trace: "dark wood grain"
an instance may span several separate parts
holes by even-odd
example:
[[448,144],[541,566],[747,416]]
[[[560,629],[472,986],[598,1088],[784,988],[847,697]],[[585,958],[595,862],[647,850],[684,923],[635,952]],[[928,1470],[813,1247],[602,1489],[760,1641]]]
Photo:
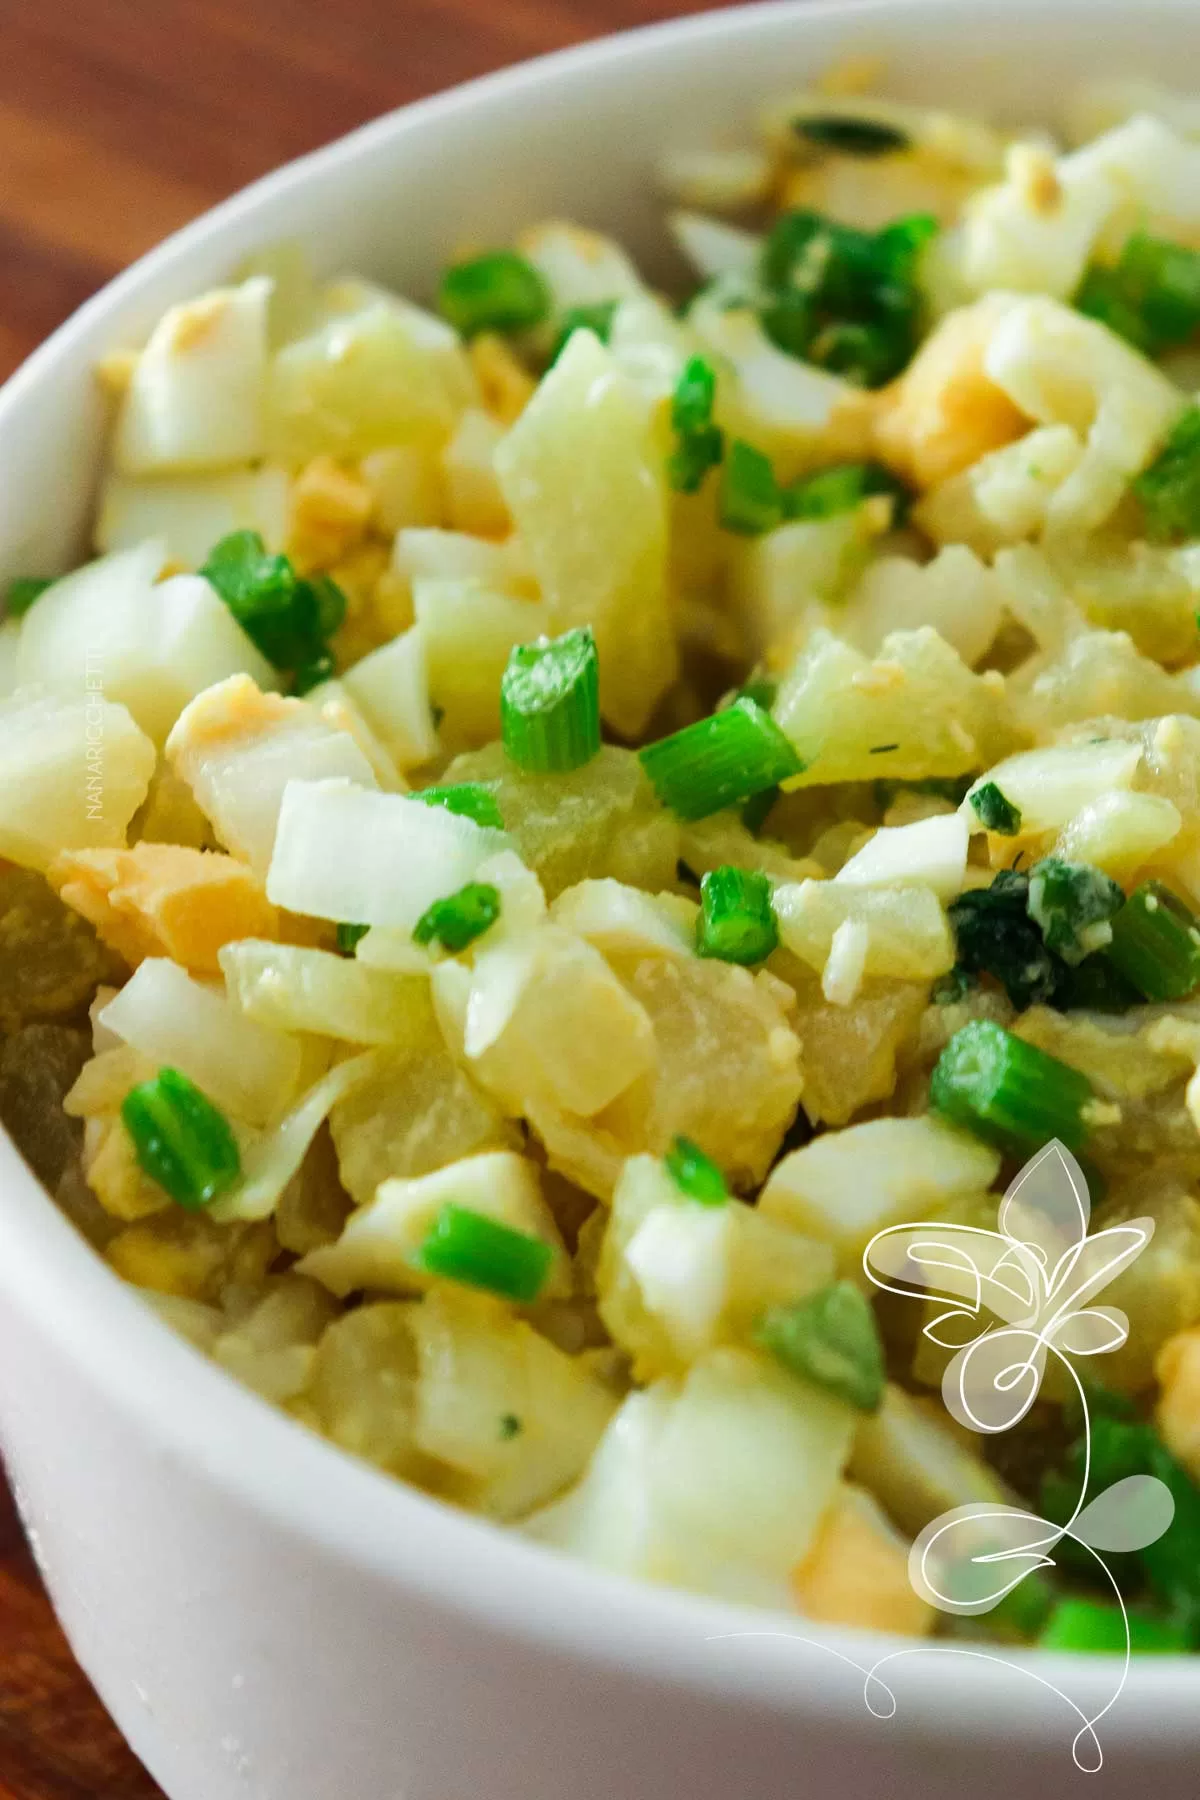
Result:
[[[57,0],[0,0],[0,376],[6,375],[96,288],[167,233],[257,176],[399,104],[514,61],[612,31],[714,6],[716,0],[442,0]],[[151,1800],[160,1793],[123,1744],[75,1663],[51,1612],[0,1477],[0,1800]]]
[[703,0],[297,0],[0,0],[0,376],[10,370],[90,292],[171,230],[275,166],[397,105],[508,63],[611,31],[707,8]]

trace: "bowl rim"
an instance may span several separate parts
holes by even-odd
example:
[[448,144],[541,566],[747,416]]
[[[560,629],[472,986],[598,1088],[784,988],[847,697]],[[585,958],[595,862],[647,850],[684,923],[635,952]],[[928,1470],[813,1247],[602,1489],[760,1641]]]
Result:
[[[1009,1685],[955,1687],[953,1717],[948,1717],[942,1656],[965,1652],[872,1633],[815,1627],[798,1618],[736,1606],[600,1570],[438,1501],[343,1453],[248,1391],[184,1341],[117,1277],[55,1206],[4,1133],[0,1132],[0,1205],[5,1227],[0,1290],[111,1405],[200,1477],[293,1538],[513,1642],[665,1686],[794,1716],[814,1713],[849,1728],[864,1719],[862,1676],[884,1655],[909,1658],[902,1704],[905,1735],[1012,1740]],[[29,356],[0,389],[0,430],[90,330],[203,244],[297,187],[435,119],[450,119],[491,95],[543,88],[582,66],[598,71],[677,46],[793,24],[801,35],[809,24],[944,15],[953,30],[968,10],[1011,11],[1007,0],[760,0],[756,3],[658,22],[533,58],[404,105],[267,174],[191,221],[109,281]],[[1109,1739],[1120,1747],[1194,1741],[1200,1689],[1200,1656],[1134,1661],[1125,1687],[1126,1700],[1105,1724]],[[1043,1687],[1064,1688],[1076,1707],[1103,1707],[1112,1685],[1109,1660],[1043,1652],[1012,1655],[1011,1664]],[[794,1666],[777,1652],[780,1638],[831,1652]],[[1055,0],[1059,17],[1095,19],[1094,0]],[[1194,0],[1155,0],[1158,13],[1189,16]],[[1059,1743],[1063,1728],[1037,1724],[1025,1741]],[[710,1646],[719,1639],[743,1639],[739,1655],[715,1656]],[[1037,0],[1016,0],[1028,14]]]

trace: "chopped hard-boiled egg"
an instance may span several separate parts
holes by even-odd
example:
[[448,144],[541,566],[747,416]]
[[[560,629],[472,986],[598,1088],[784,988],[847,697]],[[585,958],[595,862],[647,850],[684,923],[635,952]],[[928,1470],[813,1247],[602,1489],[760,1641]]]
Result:
[[136,361],[120,409],[113,445],[114,460],[121,474],[142,476],[229,468],[259,460],[266,448],[265,405],[268,358],[267,319],[272,283],[257,276],[234,288],[218,289],[167,311]]

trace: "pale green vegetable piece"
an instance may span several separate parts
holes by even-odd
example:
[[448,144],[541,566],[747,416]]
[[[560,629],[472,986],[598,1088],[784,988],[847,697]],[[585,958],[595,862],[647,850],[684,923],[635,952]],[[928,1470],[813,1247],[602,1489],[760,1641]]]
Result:
[[318,1346],[305,1399],[312,1420],[334,1443],[393,1474],[427,1482],[436,1471],[417,1450],[412,1435],[417,1367],[416,1345],[410,1328],[414,1305],[390,1302],[366,1305],[348,1313],[328,1327]]
[[266,437],[268,458],[293,467],[321,454],[350,457],[396,443],[438,446],[450,437],[458,410],[436,356],[420,339],[411,322],[397,307],[378,301],[360,312],[335,317],[310,336],[289,343],[272,357],[267,380]]
[[377,1071],[333,1107],[330,1122],[343,1184],[359,1206],[372,1200],[381,1182],[393,1177],[416,1177],[485,1149],[512,1147],[514,1133],[493,1101],[457,1066],[445,1048],[431,1011],[425,1038],[415,1048],[381,1051]]
[[498,743],[455,759],[443,778],[447,782],[480,782],[492,786],[507,830],[523,860],[536,872],[550,900],[584,879],[610,877],[653,892],[674,884],[680,840],[679,822],[659,804],[634,752],[607,744],[584,766],[564,774],[527,774],[510,763]]
[[1010,747],[1013,733],[1005,712],[1003,679],[993,670],[977,676],[930,626],[888,634],[873,660],[824,630],[815,632],[783,681],[772,713],[807,765],[802,773],[785,783],[790,788],[845,781],[958,775],[989,764]]
[[230,999],[246,1017],[285,1031],[307,1031],[357,1044],[401,1043],[419,1035],[428,1017],[426,983],[418,976],[397,975],[324,950],[246,939],[222,947],[218,956]]
[[640,733],[676,674],[677,652],[666,593],[667,497],[663,465],[647,403],[591,331],[576,330],[528,406],[496,452],[496,470],[514,522],[523,539],[557,631],[590,624],[599,649],[601,709],[606,721],[625,736]]
[[547,1503],[581,1475],[614,1410],[617,1398],[580,1358],[568,1356],[524,1322],[487,1299],[444,1288],[430,1294],[411,1316],[419,1369],[415,1394],[414,1441],[421,1450],[447,1464],[467,1480],[470,1502],[495,1518],[516,1519]]
[[361,1288],[406,1294],[424,1290],[434,1280],[419,1268],[419,1252],[443,1207],[449,1203],[552,1245],[557,1255],[544,1292],[562,1294],[569,1291],[570,1281],[564,1248],[552,1215],[542,1199],[537,1166],[510,1150],[495,1150],[466,1157],[421,1177],[391,1179],[380,1184],[374,1199],[352,1216],[337,1243],[317,1250],[306,1258],[301,1269],[342,1297]]
[[938,1216],[947,1205],[963,1196],[985,1193],[999,1172],[1000,1155],[988,1146],[930,1116],[872,1120],[824,1134],[783,1158],[773,1169],[758,1203],[763,1216],[782,1221],[835,1249],[839,1274],[863,1280],[862,1255],[875,1233],[906,1221]]
[[[520,1113],[531,1096],[582,1118],[601,1112],[636,1081],[653,1073],[657,1060],[654,1032],[646,1010],[630,995],[595,946],[559,927],[546,925],[504,950],[482,951],[476,961],[465,1027],[465,1051],[478,1060],[479,1079]],[[493,960],[502,959],[500,973],[507,1005],[497,1007],[488,992]],[[474,1014],[488,1016],[486,1028]]]
[[500,683],[512,649],[552,632],[550,609],[538,601],[514,597],[476,580],[418,578],[413,585],[414,612],[424,651],[430,698],[440,711],[439,732],[446,749],[453,751],[483,746],[500,736]]
[[918,980],[932,979],[952,968],[955,958],[954,943],[942,905],[932,888],[924,885],[874,887],[831,881],[807,880],[797,884],[783,884],[775,889],[774,902],[781,940],[800,959],[817,972],[825,970],[838,930],[846,924],[862,925],[867,935],[861,970],[868,975]]
[[283,469],[267,466],[252,470],[238,470],[216,474],[141,479],[112,474],[102,488],[94,536],[97,549],[103,554],[134,547],[149,539],[159,539],[165,547],[165,560],[196,570],[205,562],[214,544],[232,532],[245,529],[258,531],[270,551],[282,551],[287,531],[288,477]]

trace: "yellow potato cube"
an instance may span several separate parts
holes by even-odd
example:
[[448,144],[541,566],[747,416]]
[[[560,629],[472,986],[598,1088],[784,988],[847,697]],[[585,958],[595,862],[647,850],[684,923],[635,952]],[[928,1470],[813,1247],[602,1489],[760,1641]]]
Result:
[[496,469],[502,491],[549,605],[555,630],[590,624],[599,648],[601,707],[607,721],[624,736],[640,734],[676,674],[677,653],[667,600],[667,496],[664,470],[649,404],[591,332],[578,329],[496,454]]

